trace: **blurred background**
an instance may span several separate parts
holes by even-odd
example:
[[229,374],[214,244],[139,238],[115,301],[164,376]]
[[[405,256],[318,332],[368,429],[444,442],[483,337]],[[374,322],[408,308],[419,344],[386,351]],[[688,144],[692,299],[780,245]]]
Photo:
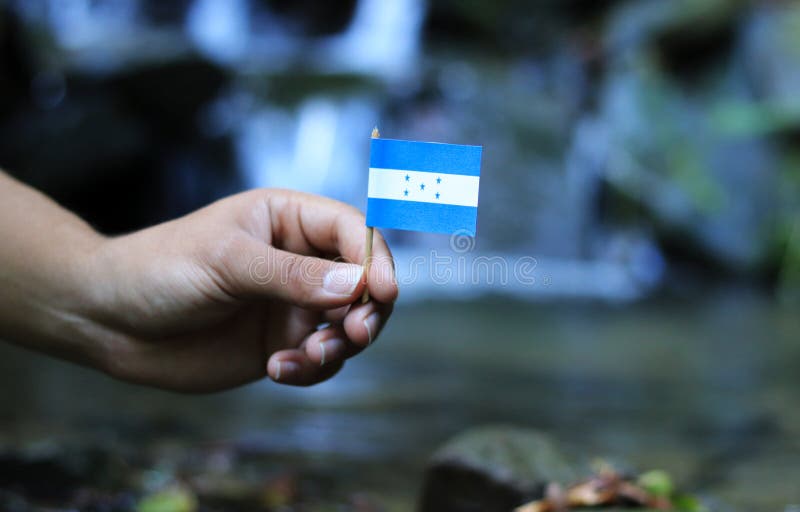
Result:
[[[135,510],[142,497],[170,488],[194,510],[282,510],[411,510],[418,500],[428,458],[443,441],[478,424],[506,423],[543,431],[576,457],[611,456],[637,467],[666,469],[683,486],[706,497],[716,510],[781,510],[800,501],[800,370],[800,59],[800,3],[776,0],[462,0],[0,0],[0,167],[74,210],[106,234],[127,232],[179,216],[227,195],[255,187],[285,187],[325,195],[365,208],[369,134],[376,124],[385,137],[484,145],[478,237],[465,245],[441,236],[400,232],[386,233],[398,257],[401,301],[381,341],[329,383],[308,390],[285,389],[267,382],[208,397],[187,397],[121,384],[89,371],[3,346],[0,360],[0,507],[4,510]],[[492,272],[445,285],[410,262],[433,251],[465,261],[500,255],[507,263],[535,257],[531,280],[503,279]]]

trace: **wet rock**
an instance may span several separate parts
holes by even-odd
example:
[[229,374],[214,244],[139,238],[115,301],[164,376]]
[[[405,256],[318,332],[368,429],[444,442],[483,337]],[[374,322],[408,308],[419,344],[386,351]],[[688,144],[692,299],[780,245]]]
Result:
[[[774,204],[776,200],[777,179],[775,154],[769,142],[758,136],[733,136],[719,119],[728,119],[731,113],[706,99],[712,96],[725,105],[746,103],[750,94],[737,84],[748,82],[743,69],[744,56],[733,42],[733,25],[739,14],[721,5],[715,9],[683,10],[680,3],[641,2],[622,9],[613,17],[606,43],[612,71],[604,80],[599,99],[601,121],[607,128],[608,155],[604,178],[616,197],[605,203],[615,224],[644,222],[654,228],[658,243],[670,261],[717,268],[724,272],[757,276],[769,256],[766,250],[772,238]],[[637,205],[625,219],[616,216],[615,207],[629,201]],[[695,24],[706,28],[700,33],[688,28]],[[692,53],[695,63],[683,57]]]
[[613,54],[622,54],[646,48],[656,56],[659,65],[673,78],[687,85],[703,85],[702,80],[708,73],[716,71],[718,64],[726,62],[735,44],[737,28],[743,11],[735,2],[713,1],[700,3],[687,1],[663,2],[655,1],[627,2],[613,12],[606,35],[606,45]]
[[468,431],[445,444],[433,457],[426,475],[421,501],[421,512],[462,511],[506,512],[525,502],[542,497],[546,482],[568,482],[574,480],[575,474],[573,467],[547,436],[535,430],[502,426],[489,426]]

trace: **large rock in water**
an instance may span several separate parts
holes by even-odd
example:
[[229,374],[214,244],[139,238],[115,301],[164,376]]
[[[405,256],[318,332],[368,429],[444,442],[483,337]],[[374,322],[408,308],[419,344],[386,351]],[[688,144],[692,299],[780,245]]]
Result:
[[502,426],[486,426],[467,431],[448,442],[434,454],[428,469],[423,488],[420,505],[421,512],[508,512],[519,505],[542,496],[546,483],[555,481],[566,485],[575,479],[575,469],[557,448],[551,439],[536,430]]

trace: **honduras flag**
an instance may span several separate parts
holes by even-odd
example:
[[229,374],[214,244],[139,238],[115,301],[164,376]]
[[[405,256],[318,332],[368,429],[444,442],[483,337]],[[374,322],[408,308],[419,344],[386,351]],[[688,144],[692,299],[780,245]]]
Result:
[[475,236],[476,227],[482,147],[373,138],[371,142],[371,152],[368,191],[367,226],[451,234],[458,232]]

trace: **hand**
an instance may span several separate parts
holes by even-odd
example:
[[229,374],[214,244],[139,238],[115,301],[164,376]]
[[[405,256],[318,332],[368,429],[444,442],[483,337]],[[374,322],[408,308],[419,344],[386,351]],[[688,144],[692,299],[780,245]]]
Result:
[[373,342],[391,313],[397,291],[391,255],[381,235],[376,231],[368,284],[371,300],[362,306],[360,298],[366,286],[361,265],[365,252],[365,219],[358,210],[336,201],[301,193],[277,190],[255,190],[224,199],[188,216],[132,234],[100,242],[81,267],[86,291],[81,311],[86,320],[80,329],[96,341],[101,353],[93,358],[109,373],[121,379],[184,391],[213,391],[235,386],[267,376],[279,383],[308,386],[326,380],[338,372],[346,360]]

